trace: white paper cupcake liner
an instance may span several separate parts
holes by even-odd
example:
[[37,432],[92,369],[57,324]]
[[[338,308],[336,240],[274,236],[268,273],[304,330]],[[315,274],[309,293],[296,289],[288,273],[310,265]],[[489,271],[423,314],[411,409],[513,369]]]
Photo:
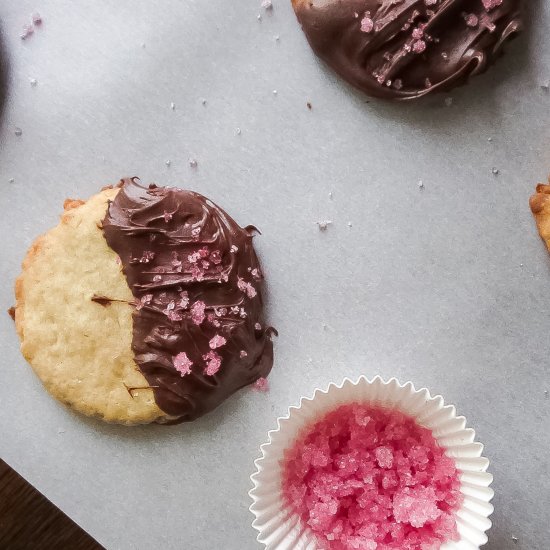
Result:
[[338,386],[333,383],[324,391],[317,389],[311,398],[302,398],[298,407],[290,407],[287,415],[277,419],[277,429],[268,432],[268,442],[260,446],[261,456],[255,461],[256,471],[251,477],[253,487],[249,493],[253,502],[249,509],[255,517],[252,526],[259,532],[257,539],[268,550],[317,550],[316,536],[285,504],[282,497],[281,476],[281,462],[285,449],[292,445],[302,427],[341,405],[353,402],[370,403],[397,409],[412,417],[421,425],[431,430],[438,443],[455,462],[460,475],[461,489],[464,498],[461,508],[455,513],[460,541],[443,543],[440,550],[475,550],[488,541],[486,532],[491,526],[490,516],[494,509],[490,502],[495,492],[489,487],[493,476],[487,472],[489,461],[482,456],[483,445],[475,441],[475,430],[466,427],[466,418],[457,416],[455,406],[445,405],[442,396],[432,397],[426,387],[417,391],[411,381],[402,385],[394,377],[387,382],[378,376],[371,380],[363,376],[354,382],[347,378]]

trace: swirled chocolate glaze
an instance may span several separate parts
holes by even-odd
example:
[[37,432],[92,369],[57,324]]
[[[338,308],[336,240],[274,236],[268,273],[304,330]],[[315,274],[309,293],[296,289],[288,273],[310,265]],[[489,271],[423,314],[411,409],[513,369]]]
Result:
[[436,91],[446,91],[467,81],[470,76],[484,72],[501,52],[505,43],[522,29],[521,0],[292,0],[297,17],[312,48],[319,57],[350,83],[370,95],[387,99],[402,100],[414,99]]
[[143,187],[135,179],[122,179],[120,190],[108,208],[103,224],[104,235],[110,247],[120,256],[123,270],[136,301],[133,323],[133,337],[132,346],[137,364],[152,389],[158,406],[169,415],[183,421],[190,421],[210,411],[240,388],[268,375],[273,363],[272,329],[263,324],[261,285],[263,278],[252,243],[254,230],[241,227],[221,209],[204,197],[194,192],[155,186]]

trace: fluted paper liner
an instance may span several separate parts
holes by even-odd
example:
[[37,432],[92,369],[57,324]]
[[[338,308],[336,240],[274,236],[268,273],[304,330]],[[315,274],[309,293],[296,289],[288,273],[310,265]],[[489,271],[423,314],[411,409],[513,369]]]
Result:
[[466,419],[462,416],[457,416],[455,406],[445,405],[442,396],[432,397],[426,387],[417,391],[411,381],[402,385],[394,377],[387,382],[378,376],[371,380],[363,376],[354,382],[346,378],[341,385],[331,384],[324,391],[317,389],[311,398],[302,398],[298,407],[290,407],[287,415],[277,419],[277,429],[268,432],[268,442],[260,446],[261,456],[255,461],[256,471],[251,477],[253,487],[249,494],[253,502],[249,509],[255,516],[252,526],[259,532],[257,539],[268,550],[317,550],[316,537],[306,524],[285,505],[282,495],[281,476],[281,462],[285,449],[292,445],[302,427],[341,405],[354,402],[374,404],[396,409],[412,417],[421,425],[431,430],[438,443],[450,457],[454,458],[461,482],[461,491],[464,497],[462,505],[455,514],[460,541],[443,543],[440,550],[475,550],[488,541],[486,532],[491,526],[490,516],[494,509],[490,502],[495,492],[489,487],[493,476],[487,472],[489,461],[482,456],[483,445],[475,441],[475,430],[466,427]]

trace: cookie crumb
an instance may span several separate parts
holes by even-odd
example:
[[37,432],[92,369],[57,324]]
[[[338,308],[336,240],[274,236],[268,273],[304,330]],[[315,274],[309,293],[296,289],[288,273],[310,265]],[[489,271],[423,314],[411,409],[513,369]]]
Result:
[[326,231],[329,225],[331,225],[333,222],[330,220],[326,220],[322,221],[317,221],[316,223],[318,226],[320,231]]
[[31,15],[31,19],[33,24],[36,25],[41,25],[42,23],[42,18],[39,12],[33,12]]
[[171,163],[171,162],[169,159],[165,161],[166,166],[169,167],[170,167]]
[[170,106],[171,110],[175,110],[176,106],[174,102],[171,102]]
[[419,180],[417,185],[420,189],[424,189],[424,185],[423,180]]
[[11,184],[13,184],[15,181],[15,179],[13,178],[11,178],[7,181]]
[[492,170],[492,174],[494,175],[498,175],[500,170],[495,167],[493,167]]
[[309,110],[312,110],[312,104],[309,102],[307,102],[306,105]]
[[236,135],[241,135],[241,130],[240,128],[236,128]]
[[193,168],[196,168],[198,165],[197,159],[191,158],[189,160],[189,166]]
[[17,127],[15,127],[14,132],[16,136],[21,136],[22,134],[23,133],[21,128]]
[[267,11],[267,10],[271,10],[273,9],[273,5],[271,0],[263,0],[261,3],[261,7]]
[[29,80],[31,87],[36,87],[38,83],[37,79],[33,78],[30,78]]
[[7,311],[10,316],[11,317],[14,322],[15,320],[15,313],[16,311],[15,306],[11,306]]
[[519,541],[518,537],[514,536],[511,537],[511,538],[514,543],[517,543]]

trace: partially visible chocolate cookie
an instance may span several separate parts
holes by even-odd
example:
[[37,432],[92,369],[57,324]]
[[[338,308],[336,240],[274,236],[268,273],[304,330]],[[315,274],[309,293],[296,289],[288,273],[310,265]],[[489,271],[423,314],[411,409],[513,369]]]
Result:
[[521,0],[291,0],[297,17],[314,52],[346,80],[369,95],[392,100],[410,100],[438,91],[447,91],[466,82],[470,76],[482,73],[501,53],[504,44],[522,29]]
[[269,375],[273,361],[272,329],[264,322],[261,290],[263,277],[253,246],[254,227],[241,228],[227,213],[200,194],[175,188],[141,186],[135,178],[122,180],[117,188],[107,188],[87,201],[67,200],[60,224],[35,241],[24,260],[22,273],[17,280],[14,316],[23,354],[52,395],[82,413],[122,424],[161,423],[193,420],[212,410],[237,390]]

